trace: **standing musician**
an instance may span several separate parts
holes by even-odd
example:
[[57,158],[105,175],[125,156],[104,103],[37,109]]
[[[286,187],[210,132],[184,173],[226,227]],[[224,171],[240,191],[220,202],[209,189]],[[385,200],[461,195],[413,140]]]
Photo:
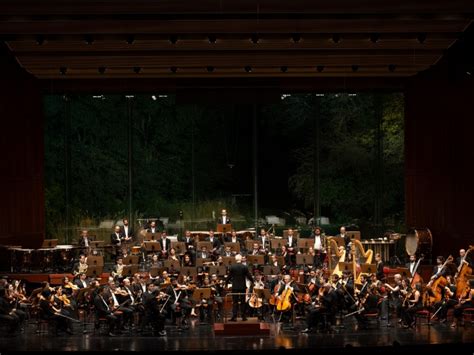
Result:
[[[395,274],[394,277],[394,282],[393,286],[387,283],[384,284],[386,288],[390,291],[388,300],[389,308],[389,312],[390,310],[390,304],[396,311],[396,315],[398,319],[401,319],[401,302],[402,302],[401,298],[402,278],[401,274]],[[390,311],[387,316],[390,318]]]
[[121,234],[123,235],[123,239],[122,241],[126,243],[130,243],[133,242],[134,238],[134,233],[133,229],[129,226],[129,222],[128,219],[125,218],[121,221],[123,222],[123,226],[121,228]]
[[412,279],[415,275],[416,271],[417,260],[416,262],[416,255],[414,254],[409,256],[409,262],[406,264],[406,268],[408,268],[410,272],[411,277]]
[[313,232],[311,237],[312,237],[314,241],[313,248],[316,254],[314,266],[318,268],[320,268],[323,264],[326,257],[327,243],[326,237],[322,232],[321,227],[317,226],[316,225]]
[[346,250],[345,256],[346,262],[351,260],[352,255],[351,250],[351,239],[349,235],[347,233],[346,235],[346,230],[345,226],[341,226],[340,229],[340,233],[337,235],[335,236],[338,237],[343,238],[345,246],[345,252]]
[[194,261],[195,257],[196,259],[195,241],[190,231],[186,229],[185,234],[186,235],[182,237],[180,236],[178,237],[178,241],[184,242],[186,251]]
[[232,296],[233,301],[232,310],[232,317],[229,321],[237,321],[238,311],[240,307],[240,314],[243,321],[247,320],[245,312],[245,302],[246,280],[247,279],[253,282],[253,278],[249,271],[248,267],[242,264],[242,255],[238,254],[235,257],[236,264],[229,266],[228,281],[232,283],[232,293],[241,293]]
[[160,243],[161,250],[160,253],[160,259],[164,260],[168,257],[171,246],[171,242],[169,238],[167,238],[167,233],[164,229],[161,234],[161,237],[158,242]]
[[81,251],[82,253],[87,254],[89,253],[91,245],[91,240],[88,234],[88,230],[82,230],[81,233],[78,244],[82,248]]
[[385,282],[386,279],[384,271],[384,266],[385,266],[380,253],[376,253],[375,255],[376,267],[376,275],[377,279],[383,282]]
[[294,234],[294,230],[290,228],[288,231],[286,248],[290,257],[291,263],[292,265],[296,264],[297,241],[297,239],[295,235]]
[[260,231],[260,233],[256,240],[258,242],[262,245],[262,247],[267,254],[269,252],[271,248],[270,243],[270,238],[267,232],[262,228]]

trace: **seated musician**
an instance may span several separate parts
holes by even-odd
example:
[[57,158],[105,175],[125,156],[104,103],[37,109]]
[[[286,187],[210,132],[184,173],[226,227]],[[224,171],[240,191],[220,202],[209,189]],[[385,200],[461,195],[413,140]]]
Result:
[[[212,321],[213,299],[211,298],[207,299],[203,298],[200,302],[195,305],[195,306],[199,311],[199,316],[200,322],[204,322],[206,321],[210,323]],[[204,277],[202,282],[200,286],[200,288],[207,288],[211,289],[212,286],[211,281],[207,275],[206,277]]]
[[423,300],[421,294],[422,288],[421,283],[416,283],[414,288],[411,293],[409,292],[405,297],[404,303],[402,303],[402,320],[404,328],[410,328],[414,327],[414,319],[415,313],[423,308]]
[[223,251],[223,256],[226,257],[231,257],[236,255],[236,252],[232,251],[231,246],[227,245],[225,248],[224,253]]
[[469,286],[464,290],[459,298],[459,302],[454,308],[453,314],[454,318],[451,327],[455,328],[459,325],[462,325],[463,314],[465,309],[474,307],[474,278],[469,281]]
[[331,323],[330,316],[335,313],[336,303],[337,305],[336,293],[333,287],[329,283],[325,283],[324,285],[319,288],[318,292],[315,292],[312,297],[312,301],[306,312],[306,329],[302,330],[302,333],[308,333],[313,331],[313,329],[316,329],[320,323],[325,327]]
[[168,307],[168,311],[171,312],[171,318],[173,323],[177,325],[179,330],[187,329],[187,320],[191,314],[191,310],[192,306],[188,296],[187,291],[186,285],[179,285],[176,277],[171,277],[171,284],[167,286],[164,292],[170,297]]
[[268,263],[272,266],[276,267],[280,267],[283,266],[278,263],[278,259],[277,255],[273,254],[272,254],[270,258],[270,263]]
[[226,242],[237,243],[238,243],[241,250],[245,249],[244,248],[244,245],[243,240],[238,237],[236,232],[233,228],[230,235],[225,235],[225,237],[224,237]]
[[160,268],[163,266],[163,262],[159,260],[159,255],[157,254],[153,254],[150,259],[148,263],[147,268],[149,270],[152,268]]
[[8,325],[8,333],[4,335],[10,336],[16,333],[16,331],[20,329],[20,325],[21,321],[20,317],[15,313],[15,308],[7,298],[7,293],[5,287],[0,287],[0,320],[6,322]]
[[115,280],[120,279],[123,277],[123,269],[125,265],[123,263],[123,259],[122,257],[118,257],[116,260],[116,264],[113,267],[111,273],[111,275]]
[[75,279],[74,284],[76,286],[80,289],[85,288],[89,286],[89,282],[86,273],[81,273],[77,276],[79,277]]
[[292,261],[291,255],[290,254],[287,249],[287,246],[282,244],[280,254],[279,256],[282,256],[284,259],[284,266],[288,268],[294,264]]
[[119,314],[114,314],[114,310],[110,307],[109,302],[109,298],[107,294],[107,286],[100,286],[96,295],[93,299],[94,307],[95,305],[96,315],[98,319],[102,318],[106,318],[108,322],[109,330],[109,336],[115,336],[114,330],[117,329],[120,321]]
[[54,306],[54,296],[49,288],[43,290],[40,295],[40,300],[39,305],[41,312],[41,317],[49,322],[53,322],[55,335],[58,335],[58,331],[64,331],[69,334],[73,335],[72,329],[72,325],[71,320],[65,317],[61,313],[61,309]]
[[365,295],[360,301],[359,305],[358,305],[360,312],[355,314],[357,320],[360,328],[367,329],[367,325],[368,321],[365,315],[368,314],[378,313],[379,304],[379,297],[377,291],[377,285],[372,283],[369,287],[368,291]]
[[248,252],[248,255],[255,255],[253,256],[260,255],[265,255],[265,251],[263,249],[259,244],[258,242],[255,242],[254,241],[252,250]]
[[192,267],[194,266],[194,262],[193,262],[192,258],[189,253],[185,253],[183,257],[182,264],[183,267]]
[[131,301],[127,291],[121,289],[117,287],[115,281],[110,281],[108,284],[108,288],[110,300],[112,311],[118,311],[122,312],[123,316],[122,329],[129,329],[129,325],[133,324],[133,309],[129,305]]
[[209,236],[204,240],[211,242],[211,251],[210,251],[213,256],[218,256],[216,255],[220,254],[221,243],[218,237],[216,237],[213,230],[210,230],[209,232]]
[[[299,291],[297,284],[292,280],[291,275],[287,274],[283,276],[283,283],[277,293],[277,299],[281,302],[286,301],[282,298],[290,291],[290,296],[286,298],[290,303],[291,306],[285,311],[282,311],[280,321],[285,324],[289,324],[291,320],[292,315],[293,303],[297,302],[296,295]],[[277,304],[277,310],[278,308],[278,302]]]
[[254,290],[262,290],[265,288],[265,284],[263,280],[263,276],[260,272],[256,271],[255,276],[254,282],[252,282],[250,287],[248,290],[249,300],[248,302],[250,307],[248,308],[250,311],[254,310],[255,314],[261,322],[264,320],[264,310],[263,299],[255,293],[254,295]]
[[176,249],[174,248],[170,248],[169,251],[168,260],[173,261],[180,262],[180,260],[177,254],[176,253]]
[[[125,278],[124,280],[123,278],[122,290],[127,292],[128,296],[123,295],[119,295],[119,299],[123,302],[128,299],[131,301],[127,304],[127,307],[131,309],[135,313],[138,309],[139,299],[139,295],[137,294],[133,288],[129,278]],[[130,320],[130,324],[129,324],[131,328],[134,328],[133,316]]]
[[121,250],[119,255],[123,258],[121,259],[126,259],[129,255],[129,251],[127,247],[126,246],[122,246]]
[[443,323],[447,322],[447,318],[448,310],[458,305],[458,300],[456,296],[456,286],[453,279],[452,275],[446,275],[446,286],[441,290],[441,301],[435,303],[434,306],[435,312],[437,315],[437,320]]
[[204,245],[202,245],[200,251],[198,251],[196,257],[199,258],[204,258],[202,259],[210,258],[212,254],[207,251],[207,247]]
[[76,276],[79,274],[84,273],[86,273],[88,268],[87,259],[86,255],[85,254],[81,254],[79,260],[74,266],[72,272],[73,275]]

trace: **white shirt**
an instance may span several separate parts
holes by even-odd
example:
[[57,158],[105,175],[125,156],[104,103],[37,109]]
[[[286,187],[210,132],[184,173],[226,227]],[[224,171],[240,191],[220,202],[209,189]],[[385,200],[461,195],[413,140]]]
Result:
[[410,272],[413,276],[414,269],[416,264],[416,262],[410,262],[409,269],[410,267]]
[[291,248],[292,247],[293,239],[291,235],[288,240],[288,244]]
[[228,217],[224,216],[222,218],[222,224],[227,224],[226,221],[227,223],[227,218]]
[[87,286],[86,282],[83,280],[81,280],[83,287],[86,288]]
[[316,235],[315,237],[314,246],[314,250],[321,250],[322,245],[321,243],[321,239],[320,235]]
[[124,226],[124,233],[127,238],[128,236],[128,226]]
[[120,306],[119,305],[119,303],[113,291],[111,291],[112,299],[113,297],[114,307]]

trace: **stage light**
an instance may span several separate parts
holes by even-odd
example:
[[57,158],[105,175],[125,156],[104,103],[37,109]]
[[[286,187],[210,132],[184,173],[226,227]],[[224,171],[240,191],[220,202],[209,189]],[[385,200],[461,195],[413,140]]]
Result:
[[104,100],[105,98],[105,96],[103,95],[93,95],[93,97],[92,95],[93,99],[100,99]]
[[131,45],[132,44],[134,43],[135,39],[136,38],[132,35],[128,37],[127,36],[126,42]]
[[176,73],[177,71],[177,67],[173,66],[169,68],[171,69],[169,70],[173,73]]
[[320,65],[321,66],[317,66],[316,68],[318,72],[322,72],[324,70],[324,66]]
[[169,96],[167,95],[158,95],[159,98],[166,98]]
[[93,37],[90,35],[85,35],[84,40],[86,44],[91,45],[94,41]]
[[209,43],[213,43],[212,44],[216,42],[217,40],[216,36],[212,35],[208,36],[208,39]]
[[252,70],[251,66],[245,66],[244,69],[247,73],[251,72]]
[[151,97],[153,101],[156,101],[157,99],[158,98],[154,95],[151,96]]
[[139,74],[141,72],[142,68],[140,67],[134,67],[133,69],[134,73]]
[[359,66],[357,65],[352,65],[352,67],[351,67],[353,72],[357,72],[359,68]]
[[292,37],[292,39],[294,43],[298,43],[301,39],[301,35],[299,34],[293,34]]
[[175,44],[177,43],[178,39],[179,38],[175,35],[171,35],[169,39],[170,43]]
[[377,43],[379,41],[379,37],[380,37],[378,33],[374,33],[370,35],[370,41],[374,43]]
[[208,72],[213,72],[215,68],[213,66],[209,66],[206,68]]
[[61,75],[65,75],[67,72],[67,68],[65,67],[60,67],[59,71]]
[[43,45],[45,41],[44,37],[45,36],[40,35],[36,36],[36,43],[39,45]]
[[134,98],[134,95],[125,95],[125,98],[130,99]]
[[98,71],[100,74],[104,74],[106,70],[106,67],[100,67],[99,66]]
[[418,33],[417,39],[420,44],[423,44],[425,41],[427,37],[427,34],[425,33],[420,33],[419,35]]
[[255,44],[257,44],[259,42],[259,38],[258,35],[254,34],[255,35],[252,35],[250,39],[252,43],[253,42]]
[[471,76],[472,74],[472,72],[470,71],[466,71],[466,74]]
[[320,97],[324,97],[325,95],[326,94],[321,94],[317,93],[319,94],[315,94],[315,96]]
[[392,64],[389,64],[388,67],[388,69],[390,72],[394,72],[396,69],[396,65]]
[[337,44],[338,43],[340,42],[341,38],[339,34],[334,34],[332,37],[332,41]]
[[291,97],[291,94],[282,94],[281,96],[281,100],[283,100],[287,98],[287,97]]
[[286,73],[288,71],[288,67],[286,66],[281,66],[281,69],[280,67],[281,72]]

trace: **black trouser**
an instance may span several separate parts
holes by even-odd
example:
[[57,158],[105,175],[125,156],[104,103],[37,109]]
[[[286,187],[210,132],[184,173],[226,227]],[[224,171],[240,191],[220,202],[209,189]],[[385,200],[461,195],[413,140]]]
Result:
[[240,314],[242,318],[246,318],[245,307],[246,309],[245,296],[245,290],[232,290],[233,293],[241,293],[241,295],[233,295],[232,297],[233,301],[232,310],[232,318],[237,318],[238,314],[238,308],[240,308]]
[[0,314],[0,320],[7,322],[9,326],[9,332],[10,334],[15,332],[19,327],[20,325],[20,321],[19,317],[13,314],[8,315],[4,314]]
[[438,312],[436,317],[440,320],[442,320],[447,318],[447,314],[449,309],[452,308],[458,304],[458,300],[454,299],[450,299],[446,300],[443,300],[434,304],[434,312]]

